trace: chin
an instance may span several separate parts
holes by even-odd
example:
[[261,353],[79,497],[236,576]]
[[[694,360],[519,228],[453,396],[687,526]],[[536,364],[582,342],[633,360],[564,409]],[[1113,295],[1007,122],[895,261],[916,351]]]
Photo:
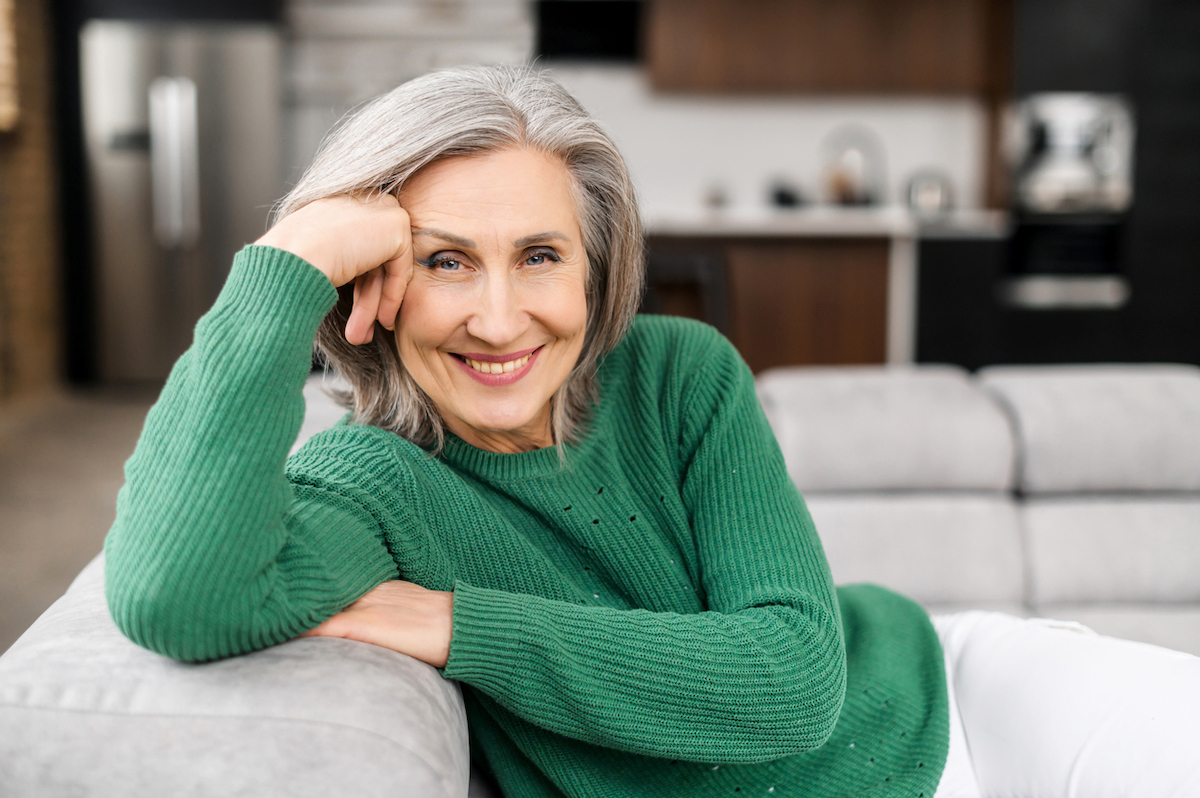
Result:
[[490,434],[501,435],[523,435],[537,428],[535,415],[522,415],[513,416],[506,415],[498,416],[486,416],[466,421],[470,426],[476,430]]

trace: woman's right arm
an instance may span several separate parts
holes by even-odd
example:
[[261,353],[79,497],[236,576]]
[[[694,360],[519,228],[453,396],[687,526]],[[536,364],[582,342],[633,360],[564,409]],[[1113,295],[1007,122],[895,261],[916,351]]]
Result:
[[411,269],[408,218],[393,197],[321,200],[285,218],[255,245],[240,252],[219,299],[197,326],[193,344],[177,363],[147,420],[118,499],[116,521],[106,540],[106,588],[110,612],[120,629],[138,644],[180,660],[200,661],[238,654],[290,639],[334,614],[379,583],[397,576],[370,509],[341,492],[288,482],[283,466],[304,415],[302,388],[309,371],[315,329],[336,300],[336,286],[356,279],[356,304],[346,334],[351,343],[368,341],[375,320],[392,327]]

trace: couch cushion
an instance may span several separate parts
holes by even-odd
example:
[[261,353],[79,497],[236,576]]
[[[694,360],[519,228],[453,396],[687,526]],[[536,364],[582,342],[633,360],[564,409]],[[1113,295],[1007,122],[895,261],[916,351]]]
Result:
[[1149,490],[1200,491],[1200,368],[1187,365],[1079,365],[1034,367],[993,367],[980,371],[979,382],[1005,405],[1013,416],[1020,452],[1019,488],[1026,493]]
[[1022,509],[1031,566],[1031,601],[1036,605],[1070,602],[1200,602],[1200,497],[1155,498],[1099,496],[1064,498],[1029,498]]
[[1080,622],[1101,634],[1160,646],[1200,656],[1200,604],[1181,605],[1097,604],[1045,604],[1034,608],[1039,616]]
[[757,380],[759,396],[782,449],[791,475],[801,491],[884,490],[888,489],[1002,491],[1011,488],[1015,449],[1007,420],[1000,408],[974,386],[964,370],[947,366],[895,367],[782,368],[765,371]]
[[939,611],[973,608],[1009,610],[1024,603],[1024,581],[1017,511],[1007,495],[931,494],[888,495],[812,494],[806,498],[830,562],[835,583],[871,582],[887,586]]
[[306,411],[301,429],[290,452],[295,453],[307,440],[317,433],[332,427],[349,412],[332,396],[332,391],[348,389],[348,384],[333,373],[314,372],[306,381],[303,391],[306,407]]
[[402,795],[463,796],[467,790],[469,765],[465,716],[458,687],[429,666],[392,651],[352,641],[323,638],[296,640],[248,655],[202,665],[182,664],[142,649],[125,639],[109,618],[103,594],[103,561],[97,556],[67,591],[0,659],[0,779],[0,796],[74,795],[135,797],[172,795]]

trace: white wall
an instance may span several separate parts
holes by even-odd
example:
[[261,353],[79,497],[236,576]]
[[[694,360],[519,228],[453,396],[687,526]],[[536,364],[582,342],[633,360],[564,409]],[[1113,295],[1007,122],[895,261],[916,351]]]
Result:
[[[985,119],[981,103],[970,98],[729,98],[653,93],[637,66],[546,64],[608,129],[628,159],[647,214],[695,210],[718,185],[734,210],[753,210],[765,206],[769,183],[780,178],[797,185],[810,200],[820,198],[821,142],[838,127],[849,124],[866,126],[882,141],[885,159],[885,201],[898,202],[908,179],[917,169],[936,168],[950,179],[960,208],[982,205]],[[518,63],[528,60],[533,48],[534,28],[529,0],[286,0],[291,43],[289,63],[287,180],[294,183],[330,127],[350,108],[428,70],[464,63]]]
[[638,67],[548,64],[560,80],[608,130],[628,160],[646,213],[699,209],[713,186],[719,184],[734,209],[754,209],[766,205],[769,184],[778,177],[798,185],[810,201],[820,197],[821,147],[825,136],[847,124],[869,127],[884,145],[886,202],[898,202],[909,177],[919,169],[934,168],[949,176],[959,207],[981,207],[983,199],[985,120],[983,104],[972,98],[863,98],[843,97],[745,98],[653,93]]

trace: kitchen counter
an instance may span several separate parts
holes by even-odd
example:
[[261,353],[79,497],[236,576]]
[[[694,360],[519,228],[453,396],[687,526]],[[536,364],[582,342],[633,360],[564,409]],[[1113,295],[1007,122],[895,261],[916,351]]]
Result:
[[652,239],[678,239],[750,242],[772,240],[816,241],[821,240],[875,240],[886,246],[886,324],[885,361],[890,364],[911,363],[915,361],[917,297],[917,240],[925,238],[1002,238],[1008,235],[1010,221],[1007,213],[987,210],[961,210],[933,215],[920,215],[898,206],[858,208],[810,206],[796,209],[731,209],[710,211],[702,209],[650,209],[643,218],[647,236]]
[[1009,215],[1001,211],[967,209],[920,216],[900,206],[857,208],[826,206],[809,206],[795,209],[734,209],[709,211],[702,209],[650,209],[643,219],[648,236],[699,237],[872,237],[895,238],[949,237],[1002,237],[1008,233]]

